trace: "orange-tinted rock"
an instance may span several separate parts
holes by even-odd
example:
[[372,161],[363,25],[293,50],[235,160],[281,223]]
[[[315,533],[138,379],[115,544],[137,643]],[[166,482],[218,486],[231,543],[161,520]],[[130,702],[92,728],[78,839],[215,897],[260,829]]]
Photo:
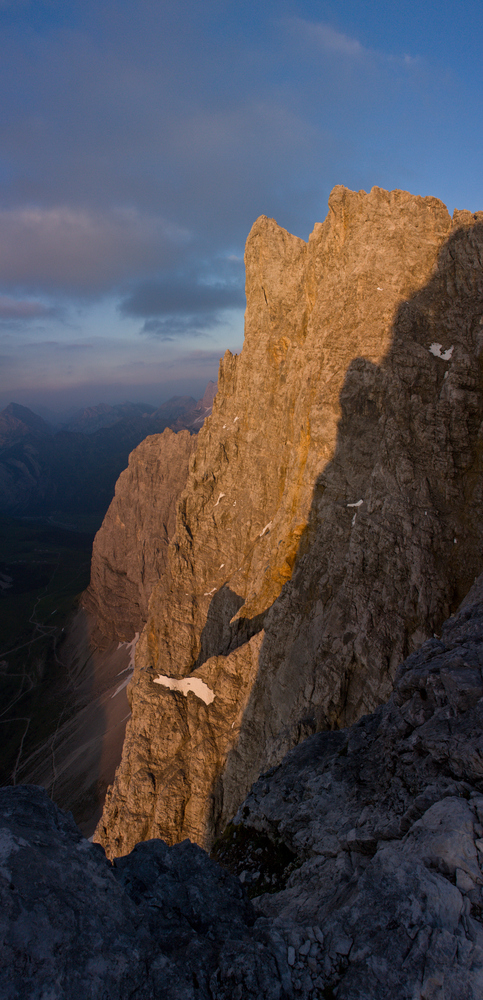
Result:
[[[483,339],[483,216],[456,215],[454,228],[442,202],[397,191],[350,192],[340,186],[331,193],[328,218],[316,227],[307,245],[263,216],[253,226],[246,248],[247,302],[245,345],[240,356],[224,355],[212,415],[201,430],[186,486],[179,503],[175,536],[168,549],[168,571],[153,591],[130,690],[132,714],[122,760],[96,835],[111,855],[128,852],[137,840],[161,835],[170,842],[188,836],[206,845],[234,812],[261,770],[279,761],[287,749],[313,730],[349,724],[387,698],[398,662],[441,626],[480,570],[483,503],[479,430],[483,415],[480,356]],[[154,682],[159,675],[170,678],[198,677],[216,694],[210,705]],[[225,657],[222,691],[213,683],[212,670]]]
[[189,459],[196,442],[185,429],[177,434],[167,428],[162,434],[149,436],[130,454],[128,467],[121,475],[116,485],[115,495],[94,541],[90,585],[83,599],[84,606],[95,615],[101,632],[110,640],[130,641],[146,620],[148,603],[153,587],[166,571],[167,547],[176,525],[176,504],[187,480]]

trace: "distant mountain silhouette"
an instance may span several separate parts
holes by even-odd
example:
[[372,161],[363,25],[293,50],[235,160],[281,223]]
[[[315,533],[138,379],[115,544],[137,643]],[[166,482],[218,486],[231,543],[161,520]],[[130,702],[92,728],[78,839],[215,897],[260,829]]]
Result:
[[99,526],[112,498],[116,480],[127,464],[129,453],[148,435],[162,432],[167,427],[177,430],[186,429],[196,433],[211,410],[216,384],[210,381],[203,399],[197,402],[192,396],[175,396],[157,408],[149,405],[127,402],[113,406],[103,403],[78,411],[61,430],[56,430],[29,408],[13,402],[0,412],[0,513],[16,516],[45,517],[64,523]]
[[16,403],[12,402],[0,413],[0,448],[7,447],[24,438],[26,435],[31,434],[42,436],[50,436],[52,432],[48,424],[39,416],[26,407]]

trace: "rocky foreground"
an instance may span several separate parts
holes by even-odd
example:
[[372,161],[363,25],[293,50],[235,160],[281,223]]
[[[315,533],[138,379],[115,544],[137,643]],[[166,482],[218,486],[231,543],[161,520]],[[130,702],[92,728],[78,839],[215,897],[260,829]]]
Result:
[[170,847],[158,839],[138,844],[130,855],[108,862],[101,847],[84,840],[69,815],[61,813],[42,789],[27,787],[1,789],[0,872],[0,996],[6,1000],[100,1000],[226,1000],[303,998],[313,1000],[481,1000],[483,988],[483,575],[476,583],[457,614],[445,623],[440,636],[428,640],[399,666],[394,691],[387,704],[347,729],[316,734],[292,750],[280,765],[261,777],[214,850],[221,866],[189,841]]

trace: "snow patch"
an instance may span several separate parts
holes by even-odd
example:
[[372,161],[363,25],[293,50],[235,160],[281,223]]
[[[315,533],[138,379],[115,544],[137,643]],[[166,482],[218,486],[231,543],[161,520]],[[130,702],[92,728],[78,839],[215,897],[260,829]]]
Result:
[[208,592],[206,592],[205,591],[204,596],[212,596],[216,591],[216,587],[213,588],[213,589]]
[[136,632],[133,639],[129,642],[118,642],[118,649],[124,648],[129,654],[129,658],[128,665],[120,671],[118,673],[118,677],[126,672],[127,676],[123,681],[116,689],[111,696],[111,700],[113,698],[123,690],[128,684],[134,670],[135,660],[135,652],[140,633]]
[[118,694],[125,688],[126,688],[131,678],[132,674],[132,672],[129,673],[129,674],[117,688],[111,696],[111,699],[115,697]]
[[357,502],[353,503],[350,503],[346,505],[349,508],[357,508],[361,506],[364,502],[362,499]]
[[351,526],[353,527],[355,524],[357,513],[358,512],[355,512],[352,519]]
[[181,692],[185,697],[190,691],[207,705],[211,704],[214,700],[215,696],[211,689],[199,678],[189,677],[178,679],[168,677],[160,674],[153,682],[161,685],[171,690]]
[[454,346],[452,346],[442,353],[442,344],[438,343],[434,343],[429,346],[429,352],[435,356],[445,361],[449,361],[451,359],[454,348]]
[[240,419],[239,416],[237,416],[235,417],[233,422],[235,423],[236,422]]
[[133,639],[129,642],[119,642],[117,649],[125,648],[129,655],[130,656],[128,666],[119,672],[121,674],[129,670],[132,672],[134,670],[135,658],[135,652],[140,633],[136,632]]
[[220,502],[221,499],[227,495],[223,493],[220,493],[217,501],[214,506],[215,507],[217,507]]
[[272,526],[272,521],[270,521],[263,529],[260,533],[259,536],[260,538],[264,536],[270,529]]

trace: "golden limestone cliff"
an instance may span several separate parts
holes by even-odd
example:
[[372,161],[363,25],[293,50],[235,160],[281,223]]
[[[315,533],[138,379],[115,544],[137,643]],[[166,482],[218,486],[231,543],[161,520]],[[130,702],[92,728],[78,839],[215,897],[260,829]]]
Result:
[[92,556],[90,586],[83,596],[83,607],[95,616],[103,641],[112,640],[130,641],[146,621],[149,598],[154,585],[166,571],[168,543],[175,530],[177,500],[186,483],[189,458],[197,441],[186,429],[175,433],[167,427],[162,434],[148,436],[130,455],[128,467],[123,471],[116,485],[115,494],[101,526],[95,537]]
[[121,760],[95,836],[111,857],[128,853],[139,840],[160,836],[170,844],[187,837],[207,847],[229,821],[260,772],[279,762],[287,750],[313,731],[349,724],[388,698],[399,661],[439,629],[481,570],[483,401],[480,354],[483,343],[483,213],[457,212],[452,220],[441,201],[373,188],[369,194],[336,187],[330,197],[328,215],[305,243],[263,216],[254,224],[245,247],[247,306],[244,348],[240,356],[224,355],[213,412],[199,434],[177,510],[176,529],[168,548],[166,570],[152,591],[129,691],[132,712]]

